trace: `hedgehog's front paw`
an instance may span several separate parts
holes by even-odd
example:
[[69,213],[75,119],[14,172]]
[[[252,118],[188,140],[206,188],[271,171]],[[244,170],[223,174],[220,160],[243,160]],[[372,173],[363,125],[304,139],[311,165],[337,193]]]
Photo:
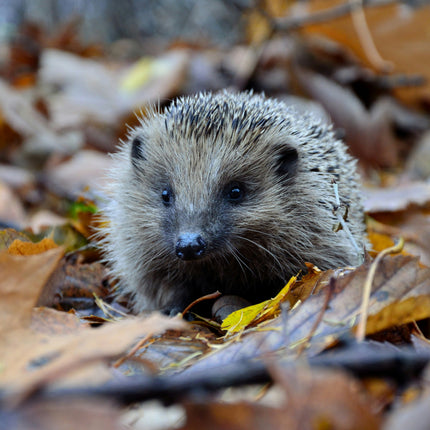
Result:
[[159,311],[163,314],[170,317],[175,317],[178,313],[182,313],[183,309],[181,306],[170,306],[163,308]]

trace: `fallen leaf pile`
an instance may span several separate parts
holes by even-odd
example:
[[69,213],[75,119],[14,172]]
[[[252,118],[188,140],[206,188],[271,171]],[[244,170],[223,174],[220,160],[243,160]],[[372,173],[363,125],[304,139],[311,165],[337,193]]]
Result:
[[[32,23],[23,25],[17,38],[10,42],[0,77],[0,429],[174,429],[380,429],[427,428],[429,423],[430,319],[430,68],[428,55],[430,6],[411,2],[351,2],[331,0],[305,2],[276,0],[243,7],[243,42],[227,48],[209,47],[203,39],[194,46],[178,39],[155,54],[157,44],[133,62],[110,57],[102,46],[82,42],[76,37],[77,21],[69,21],[52,34]],[[131,315],[129,297],[122,296],[94,242],[94,231],[104,231],[96,212],[108,199],[103,190],[111,162],[109,154],[137,121],[135,111],[143,116],[151,104],[163,105],[180,94],[225,88],[258,90],[287,101],[300,111],[313,111],[323,122],[333,121],[336,133],[346,141],[362,172],[370,249],[363,265],[322,271],[308,261],[306,273],[296,274],[273,299],[253,305],[238,297],[220,297],[213,315],[196,315],[192,305],[184,317],[195,317],[192,322],[159,314]]]

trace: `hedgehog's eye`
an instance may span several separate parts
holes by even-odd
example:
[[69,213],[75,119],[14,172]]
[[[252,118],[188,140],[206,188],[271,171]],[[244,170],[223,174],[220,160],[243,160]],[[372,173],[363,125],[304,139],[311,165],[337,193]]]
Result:
[[245,193],[245,190],[243,185],[239,183],[235,182],[228,184],[225,188],[224,194],[227,200],[232,203],[238,203],[242,201],[244,197]]
[[165,206],[170,206],[173,200],[173,194],[172,190],[169,187],[165,187],[167,188],[164,188],[161,194],[162,200]]

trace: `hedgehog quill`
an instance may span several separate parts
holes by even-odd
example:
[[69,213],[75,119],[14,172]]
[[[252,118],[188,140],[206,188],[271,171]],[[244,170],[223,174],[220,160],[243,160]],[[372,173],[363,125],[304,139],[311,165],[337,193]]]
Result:
[[[132,294],[135,312],[157,309],[169,313],[180,311],[194,299],[218,290],[225,294],[235,294],[254,302],[273,297],[292,276],[305,268],[305,262],[311,262],[323,270],[360,263],[360,256],[356,248],[365,249],[365,227],[355,160],[347,152],[343,143],[335,138],[332,129],[311,115],[299,114],[282,102],[250,93],[208,93],[176,99],[163,113],[150,112],[131,133],[115,156],[108,191],[112,200],[102,213],[109,225],[107,234],[101,244],[114,274],[119,278],[122,292]],[[336,181],[341,205],[348,208],[347,224],[356,246],[343,229],[336,231],[336,198],[332,182]]]

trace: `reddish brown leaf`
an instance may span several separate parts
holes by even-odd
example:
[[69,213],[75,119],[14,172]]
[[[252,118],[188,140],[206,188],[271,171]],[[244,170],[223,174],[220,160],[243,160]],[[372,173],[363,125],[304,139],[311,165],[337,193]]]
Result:
[[95,295],[103,300],[110,291],[102,284],[107,277],[107,269],[101,263],[97,262],[90,264],[83,264],[65,259],[63,259],[43,289],[37,303],[38,306],[49,306],[67,310],[71,308],[78,309],[90,308],[94,303]]
[[255,430],[263,428],[267,430],[286,428],[290,428],[292,421],[285,412],[279,409],[248,403],[237,403],[233,404],[223,403],[197,403],[192,403],[186,404],[187,422],[180,430],[199,430],[204,428],[206,430],[231,429],[238,430]]

